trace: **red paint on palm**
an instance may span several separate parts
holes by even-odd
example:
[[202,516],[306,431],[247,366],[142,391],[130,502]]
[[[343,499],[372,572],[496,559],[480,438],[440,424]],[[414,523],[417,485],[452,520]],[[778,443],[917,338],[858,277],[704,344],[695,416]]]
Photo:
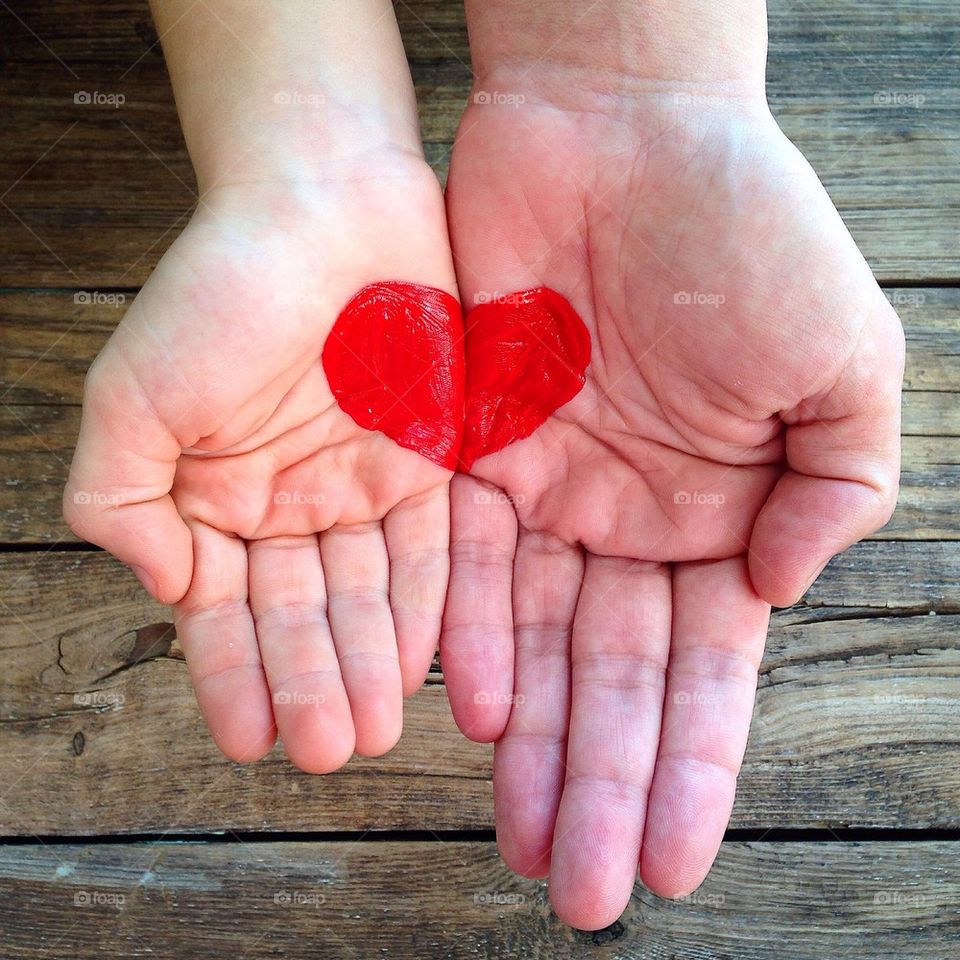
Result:
[[579,393],[585,382],[585,372],[590,359],[590,336],[581,319],[564,296],[542,286],[476,306],[465,319],[466,392],[465,425],[459,467],[466,472],[476,460],[531,435],[549,416]]
[[323,347],[322,362],[330,387],[341,408],[364,428],[382,432],[402,446],[416,451],[436,463],[451,470],[456,469],[463,425],[464,391],[464,361],[462,347],[462,321],[459,303],[444,291],[411,283],[391,282],[368,285],[358,292],[340,314]]
[[388,282],[365,286],[350,302],[338,318],[323,349],[322,362],[333,393],[342,409],[364,428],[379,431],[447,469],[469,470],[475,460],[530,435],[558,408],[574,397],[583,386],[590,355],[590,336],[578,315],[562,296],[546,288],[533,289],[478,306],[468,316],[465,338],[459,303],[443,291],[408,283]]

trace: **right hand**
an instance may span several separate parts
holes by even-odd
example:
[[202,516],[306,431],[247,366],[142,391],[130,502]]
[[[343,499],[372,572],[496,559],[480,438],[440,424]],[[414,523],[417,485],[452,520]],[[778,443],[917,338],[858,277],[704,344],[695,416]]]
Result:
[[550,876],[552,904],[563,921],[592,930],[615,921],[631,896],[637,873],[657,895],[686,896],[704,879],[722,840],[745,747],[770,604],[794,604],[830,557],[887,521],[897,497],[903,330],[814,172],[774,124],[759,83],[730,98],[713,86],[613,77],[608,69],[560,68],[555,47],[545,40],[526,63],[514,60],[477,81],[479,91],[512,91],[516,102],[476,99],[464,116],[451,165],[447,204],[463,302],[543,285],[567,295],[591,332],[592,356],[583,391],[528,438],[476,462],[471,473],[502,494],[461,476],[453,481],[451,580],[441,645],[444,674],[457,722],[475,740],[495,740],[494,783],[498,843],[506,863],[527,876]]

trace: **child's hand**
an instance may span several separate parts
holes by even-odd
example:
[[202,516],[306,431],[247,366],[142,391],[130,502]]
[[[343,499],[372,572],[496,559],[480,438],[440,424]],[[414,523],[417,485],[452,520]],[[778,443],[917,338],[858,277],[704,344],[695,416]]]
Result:
[[413,96],[389,2],[359,0],[350,18],[311,3],[228,5],[172,0],[155,4],[203,199],[192,221],[164,256],[89,374],[79,443],[64,502],[71,528],[133,566],[156,598],[171,603],[203,713],[221,750],[234,759],[255,759],[270,749],[278,729],[291,760],[308,771],[331,771],[357,752],[374,756],[390,749],[401,732],[401,697],[421,685],[435,650],[448,566],[448,472],[379,434],[362,429],[335,404],[319,356],[338,313],[362,286],[378,280],[406,280],[456,293],[439,182],[421,157]]
[[[561,919],[579,927],[598,928],[618,918],[638,873],[655,893],[674,897],[698,887],[715,856],[729,816],[747,734],[770,605],[794,603],[830,557],[887,521],[896,500],[903,339],[899,323],[812,170],[776,127],[763,102],[762,55],[720,62],[732,74],[741,62],[752,76],[742,82],[662,80],[589,67],[600,50],[630,50],[629,3],[618,21],[607,7],[594,11],[476,2],[470,25],[480,96],[463,119],[450,173],[448,208],[463,302],[546,284],[570,298],[591,331],[592,355],[585,389],[531,437],[477,463],[472,472],[510,496],[479,496],[478,480],[454,478],[451,581],[441,648],[451,702],[462,730],[475,739],[498,739],[494,771],[498,841],[507,864],[525,875],[550,875],[552,901]],[[555,23],[524,55],[484,55],[511,43],[531,17]],[[604,47],[608,19],[620,30]],[[722,13],[702,3],[707,20]]]
[[382,436],[358,427],[333,400],[319,357],[337,313],[361,286],[382,276],[408,278],[454,292],[439,185],[428,168],[390,157],[390,176],[321,184],[224,188],[208,196],[198,214],[166,254],[89,373],[81,434],[64,506],[74,530],[138,568],[154,596],[176,604],[176,621],[203,713],[220,747],[233,759],[255,759],[271,747],[275,721],[292,760],[309,771],[329,770],[343,764],[354,751],[378,755],[393,746],[401,730],[401,685],[408,694],[421,685],[435,650],[446,580],[449,472]]

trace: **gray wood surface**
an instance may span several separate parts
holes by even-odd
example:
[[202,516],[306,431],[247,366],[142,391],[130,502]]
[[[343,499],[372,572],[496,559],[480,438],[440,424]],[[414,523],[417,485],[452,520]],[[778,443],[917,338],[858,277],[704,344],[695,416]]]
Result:
[[[75,440],[84,371],[195,204],[194,185],[147,0],[11,0],[0,5],[0,432],[0,836],[21,839],[0,844],[0,960],[122,957],[501,958],[888,958],[945,960],[960,955],[957,830],[960,826],[960,530],[957,489],[960,467],[960,23],[956,0],[770,0],[769,102],[781,125],[812,162],[904,321],[908,342],[903,428],[904,469],[898,510],[885,530],[831,562],[802,604],[774,615],[733,823],[766,841],[724,844],[717,864],[698,894],[683,904],[660,900],[639,887],[624,917],[609,930],[587,935],[562,926],[550,912],[543,883],[517,879],[498,861],[494,845],[447,832],[492,828],[491,748],[467,743],[453,727],[438,666],[407,707],[404,739],[386,759],[353,761],[337,774],[314,778],[290,767],[279,748],[260,764],[239,767],[218,755],[200,721],[168,610],[150,602],[132,576],[106,555],[83,549],[60,521],[60,493]],[[452,0],[396,0],[418,93],[426,155],[442,179],[471,78],[462,9]],[[213,842],[136,842],[123,835],[172,833],[193,835],[245,830]],[[276,831],[348,831],[351,840],[274,841]],[[875,842],[853,842],[850,828],[917,830]],[[814,841],[782,842],[766,830],[829,828]],[[75,103],[85,90],[124,95],[119,108]]]
[[516,878],[502,865],[492,844],[452,842],[257,843],[178,843],[0,848],[0,926],[6,933],[5,957],[99,960],[104,956],[147,957],[327,958],[345,960],[406,957],[475,960],[479,958],[601,958],[605,960],[816,960],[849,956],[874,960],[944,960],[960,953],[956,845],[949,843],[727,843],[706,883],[686,902],[660,900],[638,886],[624,916],[609,929],[590,934],[569,929],[550,913],[543,883]]
[[[68,0],[16,3],[18,18],[0,6],[0,29],[5,39],[3,78],[5,144],[0,163],[0,183],[17,182],[0,207],[0,286],[139,286],[191,211],[195,184],[179,130],[168,80],[145,0],[104,0],[79,7]],[[960,65],[960,21],[951,0],[772,0],[768,95],[780,123],[818,171],[874,270],[883,279],[942,280],[960,277],[956,222],[960,211],[960,117],[956,79]],[[427,156],[441,176],[445,175],[452,138],[470,87],[469,53],[460,5],[446,0],[397,2],[417,87]],[[76,92],[122,93],[126,100],[120,108],[73,103]]]
[[[399,747],[381,760],[354,759],[341,773],[315,778],[291,768],[279,747],[258,765],[228,764],[212,744],[199,716],[167,610],[148,599],[131,573],[105,554],[47,552],[0,555],[0,704],[0,834],[80,835],[148,831],[272,830],[473,829],[492,827],[490,748],[466,742],[453,726],[438,671],[423,690],[407,702],[405,732]],[[955,542],[863,542],[831,562],[802,605],[775,614],[760,678],[753,727],[733,820],[734,827],[960,827],[960,653],[956,641],[960,612],[960,545]]]

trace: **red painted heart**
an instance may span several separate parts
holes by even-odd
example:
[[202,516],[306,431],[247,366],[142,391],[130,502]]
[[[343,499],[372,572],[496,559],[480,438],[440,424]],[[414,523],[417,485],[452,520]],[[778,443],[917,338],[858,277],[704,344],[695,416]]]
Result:
[[590,337],[581,319],[561,295],[542,287],[487,302],[468,314],[465,335],[458,302],[444,292],[414,284],[391,282],[370,285],[361,290],[340,314],[324,346],[322,361],[332,391],[342,409],[364,428],[381,431],[402,446],[410,448],[446,468],[468,470],[475,460],[532,434],[555,411],[581,390],[590,356]]

